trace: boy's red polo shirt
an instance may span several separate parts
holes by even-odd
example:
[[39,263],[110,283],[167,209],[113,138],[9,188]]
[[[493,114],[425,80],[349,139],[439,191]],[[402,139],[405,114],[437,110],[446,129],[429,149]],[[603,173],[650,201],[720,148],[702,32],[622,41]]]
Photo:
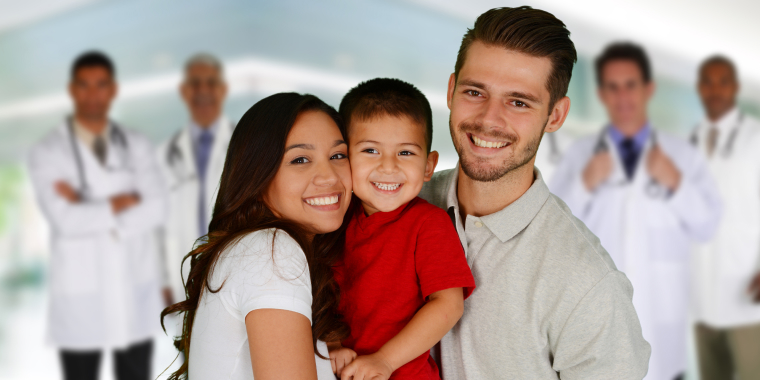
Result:
[[[351,329],[351,335],[342,342],[343,346],[351,348],[360,355],[373,354],[402,330],[422,306],[429,295],[440,290],[459,287],[464,288],[464,297],[469,296],[475,286],[474,280],[464,254],[459,238],[448,214],[443,210],[418,197],[391,212],[377,212],[368,217],[360,205],[352,217],[347,228],[344,259],[335,266],[335,277],[340,287],[340,310]],[[391,379],[439,379],[438,369],[428,351],[392,373]]]

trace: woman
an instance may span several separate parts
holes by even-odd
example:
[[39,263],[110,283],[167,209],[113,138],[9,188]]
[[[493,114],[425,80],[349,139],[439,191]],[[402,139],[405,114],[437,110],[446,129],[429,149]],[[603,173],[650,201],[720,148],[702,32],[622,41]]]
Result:
[[330,266],[342,249],[342,223],[351,199],[351,176],[342,124],[336,111],[314,96],[282,92],[259,101],[242,117],[231,138],[209,232],[203,243],[190,253],[191,268],[186,284],[187,299],[164,310],[162,316],[176,312],[184,312],[183,332],[175,344],[188,360],[169,378],[176,379],[187,375],[192,379],[334,379],[324,341],[334,341],[346,338],[348,330],[337,314],[337,290]]

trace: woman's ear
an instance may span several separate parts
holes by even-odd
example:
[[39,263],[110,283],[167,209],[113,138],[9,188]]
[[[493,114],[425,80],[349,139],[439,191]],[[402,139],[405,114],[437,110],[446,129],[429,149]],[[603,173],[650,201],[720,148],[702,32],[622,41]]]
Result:
[[439,157],[439,153],[436,151],[431,151],[427,156],[427,160],[425,169],[424,178],[424,182],[430,181],[437,165]]

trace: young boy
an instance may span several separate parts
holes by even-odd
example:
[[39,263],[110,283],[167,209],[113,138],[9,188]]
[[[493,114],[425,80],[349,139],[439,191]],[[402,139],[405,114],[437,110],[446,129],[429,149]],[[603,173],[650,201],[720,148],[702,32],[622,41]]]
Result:
[[432,133],[432,113],[428,102],[422,93],[412,85],[396,79],[377,78],[360,84],[348,92],[341,102],[340,112],[347,124],[349,148],[354,193],[361,205],[350,219],[346,234],[345,256],[335,267],[335,276],[341,290],[340,311],[351,329],[351,335],[343,341],[330,344],[330,356],[334,371],[344,379],[439,379],[438,369],[429,351],[456,323],[462,315],[464,300],[476,286],[449,214],[417,197],[424,182],[430,180],[438,159],[437,151],[431,151]]

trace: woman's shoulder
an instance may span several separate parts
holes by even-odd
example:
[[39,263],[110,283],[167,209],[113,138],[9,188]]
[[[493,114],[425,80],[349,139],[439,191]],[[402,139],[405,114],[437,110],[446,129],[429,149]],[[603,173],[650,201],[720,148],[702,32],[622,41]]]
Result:
[[223,268],[222,272],[228,274],[238,272],[254,272],[271,270],[275,265],[280,269],[290,268],[302,271],[307,267],[305,255],[300,245],[286,232],[280,229],[272,228],[247,233],[232,243],[225,249],[220,258],[220,263]]

